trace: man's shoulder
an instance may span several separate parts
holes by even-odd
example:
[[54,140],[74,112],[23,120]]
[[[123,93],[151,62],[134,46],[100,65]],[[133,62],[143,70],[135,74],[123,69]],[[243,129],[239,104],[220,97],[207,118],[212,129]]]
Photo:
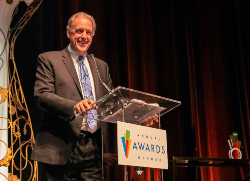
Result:
[[58,51],[49,51],[41,53],[39,56],[51,56],[60,55],[61,56],[65,54],[68,54],[68,51],[66,47],[65,49]]
[[64,50],[56,51],[50,51],[39,54],[38,57],[41,60],[48,60],[55,61],[55,60],[64,58],[70,56],[68,50],[66,49],[62,49]]
[[46,51],[48,52],[44,52],[39,55],[47,55],[56,54],[60,54],[62,52],[60,51]]
[[[108,64],[104,61],[98,58],[91,55],[89,55],[88,58],[89,59],[89,58],[93,60],[99,65],[106,65]],[[90,61],[91,60],[89,60],[89,61]]]

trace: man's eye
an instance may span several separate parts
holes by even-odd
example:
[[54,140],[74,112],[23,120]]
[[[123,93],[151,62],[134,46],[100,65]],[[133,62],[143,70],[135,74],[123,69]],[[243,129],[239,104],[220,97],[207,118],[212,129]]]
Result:
[[87,35],[91,35],[91,32],[86,32]]
[[83,32],[81,30],[77,30],[76,33],[81,34]]

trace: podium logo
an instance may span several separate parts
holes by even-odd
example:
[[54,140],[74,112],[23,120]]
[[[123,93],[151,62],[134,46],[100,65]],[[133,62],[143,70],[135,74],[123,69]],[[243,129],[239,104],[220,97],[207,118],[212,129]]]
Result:
[[129,130],[126,130],[126,133],[124,133],[124,137],[121,137],[123,145],[124,151],[126,157],[127,159],[129,155],[130,145],[131,145],[130,132]]

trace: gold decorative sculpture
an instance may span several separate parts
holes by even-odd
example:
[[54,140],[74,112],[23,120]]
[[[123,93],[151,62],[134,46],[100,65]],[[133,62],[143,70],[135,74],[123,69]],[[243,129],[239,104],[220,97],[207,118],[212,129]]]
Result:
[[[0,131],[7,130],[10,132],[9,141],[10,145],[1,140],[0,142],[6,144],[6,154],[4,158],[0,158],[0,167],[10,167],[8,177],[1,173],[6,179],[16,181],[22,180],[23,172],[28,169],[30,175],[28,179],[33,181],[38,179],[38,166],[36,161],[30,161],[28,157],[28,153],[33,149],[34,141],[34,136],[30,116],[26,102],[21,84],[16,66],[14,54],[14,48],[16,40],[21,31],[38,8],[42,2],[42,0],[33,0],[29,5],[24,15],[20,19],[14,27],[9,27],[7,35],[0,29],[0,34],[1,32],[5,40],[3,50],[0,50],[0,55],[1,57],[6,50],[7,42],[9,42],[9,56],[7,59],[7,65],[4,65],[4,60],[0,57],[0,72],[3,66],[7,66],[8,86],[7,88],[3,88],[0,84],[0,104],[2,104],[8,100],[9,118],[4,117],[0,117],[0,121],[7,121],[9,125],[5,128],[1,128]],[[19,1],[13,13],[12,18],[17,14],[18,10],[18,6],[21,1]],[[6,3],[11,4],[13,3],[13,0],[6,0]],[[14,172],[19,173],[18,175],[14,175]]]
[[1,86],[0,87],[0,96],[1,94],[0,104],[4,103],[8,97],[8,89],[6,89]]
[[2,142],[6,145],[7,149],[7,152],[4,158],[0,160],[0,166],[6,166],[6,167],[10,165],[10,162],[12,158],[13,158],[11,149],[7,147],[6,143]]

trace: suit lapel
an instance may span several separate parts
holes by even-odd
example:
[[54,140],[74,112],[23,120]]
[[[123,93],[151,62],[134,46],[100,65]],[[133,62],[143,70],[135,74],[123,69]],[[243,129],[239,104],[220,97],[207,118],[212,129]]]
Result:
[[93,59],[92,58],[89,54],[87,54],[87,58],[89,63],[92,74],[93,79],[95,88],[96,99],[97,101],[100,97],[98,89],[99,91],[100,89],[100,82],[98,76],[97,69],[96,71],[96,66]]
[[62,60],[65,65],[67,68],[71,76],[75,83],[80,95],[81,95],[81,96],[83,100],[83,97],[81,91],[80,83],[77,75],[73,61],[71,57],[67,48],[66,47],[63,51],[62,49]]

